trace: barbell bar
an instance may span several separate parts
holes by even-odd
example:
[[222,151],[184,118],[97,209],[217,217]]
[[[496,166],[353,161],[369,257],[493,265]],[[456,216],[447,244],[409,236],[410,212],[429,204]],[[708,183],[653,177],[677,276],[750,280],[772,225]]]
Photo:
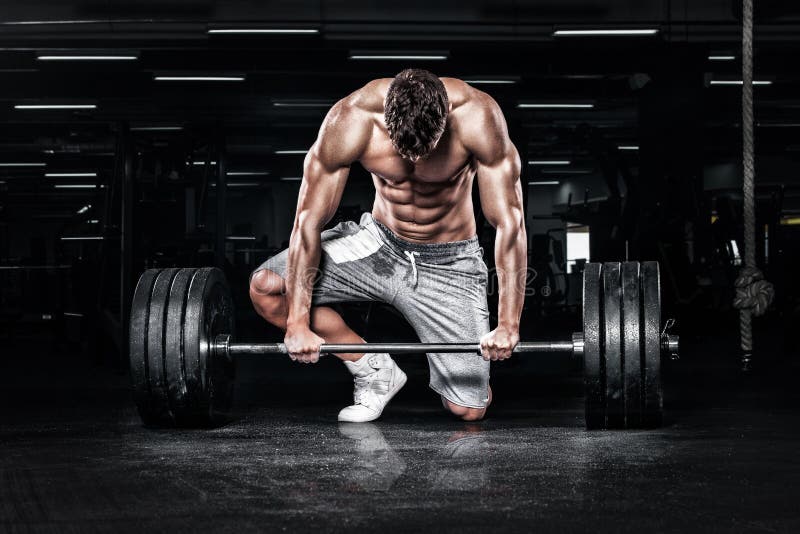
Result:
[[[479,343],[366,343],[362,344],[321,344],[320,349],[320,354],[343,353],[382,353],[387,352],[393,354],[436,353],[481,353],[481,348]],[[237,355],[281,354],[286,356],[288,352],[285,343],[267,343],[263,344],[231,343],[229,335],[221,334],[216,337],[213,346],[213,350],[220,354],[230,358]],[[573,337],[573,341],[533,342],[519,342],[512,351],[515,353],[530,353],[534,352],[545,353],[566,352],[577,354],[580,349],[576,346],[582,343],[582,339],[578,340]]]

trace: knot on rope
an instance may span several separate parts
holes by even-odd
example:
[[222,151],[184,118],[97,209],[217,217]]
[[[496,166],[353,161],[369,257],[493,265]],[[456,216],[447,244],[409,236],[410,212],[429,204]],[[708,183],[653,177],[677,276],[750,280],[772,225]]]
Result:
[[763,273],[758,269],[754,267],[743,267],[735,282],[736,294],[733,303],[734,307],[738,309],[750,309],[752,314],[756,316],[760,316],[764,314],[774,298],[774,288],[772,284],[764,279]]

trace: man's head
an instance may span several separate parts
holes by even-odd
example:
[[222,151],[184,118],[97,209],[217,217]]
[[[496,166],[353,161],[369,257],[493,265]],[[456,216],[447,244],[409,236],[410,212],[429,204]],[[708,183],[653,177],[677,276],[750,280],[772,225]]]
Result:
[[450,103],[444,85],[438,77],[428,71],[420,69],[406,69],[396,75],[389,88],[385,102],[384,117],[392,143],[400,155],[413,161],[426,156],[435,148],[445,128]]

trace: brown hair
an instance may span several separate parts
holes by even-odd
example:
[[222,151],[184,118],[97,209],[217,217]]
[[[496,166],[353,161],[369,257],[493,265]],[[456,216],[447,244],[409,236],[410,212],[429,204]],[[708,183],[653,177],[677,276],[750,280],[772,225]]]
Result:
[[444,85],[438,77],[430,72],[422,69],[406,69],[396,75],[389,88],[385,102],[384,116],[390,137],[395,148],[401,156],[413,159],[426,156],[434,149],[445,128],[450,103]]

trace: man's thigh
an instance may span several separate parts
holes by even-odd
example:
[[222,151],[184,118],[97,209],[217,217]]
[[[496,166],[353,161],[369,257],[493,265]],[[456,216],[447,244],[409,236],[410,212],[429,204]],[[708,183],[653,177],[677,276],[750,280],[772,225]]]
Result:
[[[395,304],[412,326],[423,343],[476,342],[489,331],[489,317],[486,290],[487,273],[482,258],[476,253],[447,265],[419,265],[418,281],[416,287],[399,292]],[[431,388],[452,403],[473,408],[484,408],[488,401],[489,372],[490,364],[477,353],[461,353],[449,354],[433,353],[428,355]]]
[[[312,305],[360,301],[382,301],[385,297],[382,290],[389,285],[377,277],[370,265],[375,261],[374,255],[379,255],[384,244],[371,232],[354,222],[347,221],[321,233],[322,249],[319,266],[316,273],[312,297]],[[254,270],[251,277],[260,270],[268,269],[285,279],[287,275],[288,263],[288,248],[271,257]]]

